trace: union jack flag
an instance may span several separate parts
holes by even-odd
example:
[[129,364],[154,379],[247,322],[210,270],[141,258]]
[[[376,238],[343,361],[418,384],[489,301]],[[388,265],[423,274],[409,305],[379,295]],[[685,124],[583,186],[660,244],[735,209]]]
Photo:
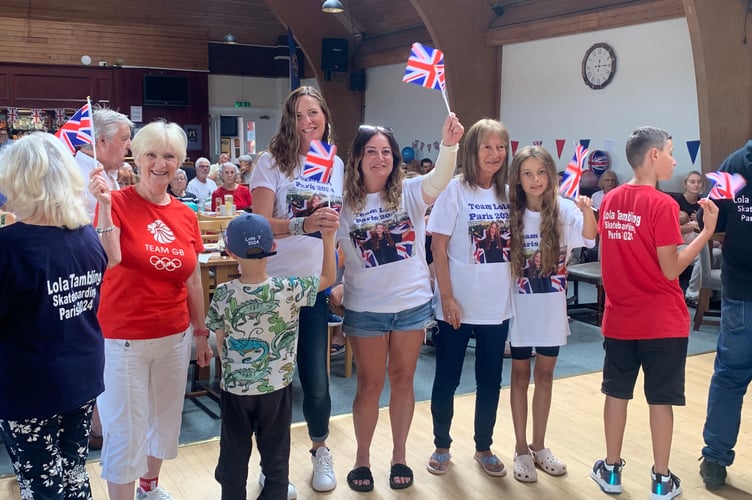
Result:
[[93,144],[93,130],[91,118],[91,110],[90,105],[88,102],[76,112],[55,134],[73,154],[76,146],[84,144]]
[[485,257],[485,253],[483,248],[479,246],[477,246],[473,254],[474,259],[474,263],[486,263]]
[[412,44],[411,53],[406,66],[403,82],[419,85],[430,89],[445,90],[446,85],[445,78],[444,55],[440,50],[424,46],[417,42]]
[[304,166],[302,176],[306,180],[318,181],[322,183],[329,183],[333,169],[337,149],[336,145],[325,143],[321,141],[315,140],[311,142]]
[[7,110],[7,122],[9,127],[12,127],[18,119],[18,108],[16,107],[8,107]]
[[584,168],[584,164],[589,152],[587,148],[583,147],[580,143],[575,146],[575,153],[567,166],[564,173],[564,178],[558,191],[565,197],[572,199],[576,198],[579,194],[579,186]]
[[713,185],[708,195],[709,198],[718,200],[723,199],[729,199],[733,200],[736,194],[743,189],[746,184],[744,177],[739,174],[734,174],[726,172],[707,172],[706,177],[712,181]]
[[32,111],[32,120],[35,125],[37,124],[41,124],[42,119],[41,118],[41,110],[36,108],[34,108],[30,111]]
[[364,249],[366,250],[362,250],[362,256],[365,262],[366,268],[378,267],[378,263],[374,255],[372,250],[368,249]]
[[532,287],[528,278],[517,278],[517,290],[518,294],[532,294],[533,292]]
[[391,233],[401,235],[401,241],[396,244],[397,254],[402,259],[410,258],[412,255],[413,246],[415,241],[415,233],[411,222],[409,219],[405,219],[390,230]]
[[566,277],[563,275],[556,275],[551,277],[551,282],[552,290],[556,292],[561,292],[566,291]]

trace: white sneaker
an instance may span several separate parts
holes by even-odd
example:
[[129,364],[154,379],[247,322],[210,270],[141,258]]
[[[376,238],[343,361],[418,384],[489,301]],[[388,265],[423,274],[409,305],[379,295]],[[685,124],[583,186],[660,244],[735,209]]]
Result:
[[322,492],[333,490],[336,486],[336,480],[333,465],[333,457],[326,446],[320,446],[312,457],[313,471],[312,486],[315,491]]
[[149,491],[145,491],[139,486],[136,492],[136,500],[173,500],[173,498],[169,492],[162,487],[158,487],[155,489]]
[[[297,499],[297,491],[292,482],[288,482],[288,487],[287,500],[293,500]],[[263,488],[265,483],[265,476],[263,472],[260,472],[258,481],[260,486]]]

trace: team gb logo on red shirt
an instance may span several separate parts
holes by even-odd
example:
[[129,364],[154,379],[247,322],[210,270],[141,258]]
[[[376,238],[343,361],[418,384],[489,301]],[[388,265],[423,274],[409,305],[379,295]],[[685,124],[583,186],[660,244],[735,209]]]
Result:
[[154,238],[158,243],[167,244],[172,243],[175,239],[174,233],[172,231],[165,223],[158,219],[152,223],[147,226],[148,231],[152,234]]

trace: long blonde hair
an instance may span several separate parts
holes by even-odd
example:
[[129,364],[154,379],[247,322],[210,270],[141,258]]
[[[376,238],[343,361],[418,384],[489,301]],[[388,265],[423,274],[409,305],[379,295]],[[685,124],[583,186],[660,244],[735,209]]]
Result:
[[402,184],[405,174],[399,166],[401,162],[401,157],[399,146],[390,129],[365,125],[360,127],[354,140],[345,170],[344,203],[354,211],[359,211],[364,208],[367,195],[362,169],[362,162],[365,152],[365,146],[375,135],[380,134],[387,138],[392,151],[393,167],[391,172],[382,191],[381,196],[389,210],[395,210],[400,206],[402,197]]
[[283,113],[278,130],[270,142],[269,151],[274,159],[277,167],[282,172],[291,179],[298,164],[298,156],[300,152],[301,142],[297,126],[297,104],[300,98],[307,95],[317,100],[325,117],[325,126],[321,142],[333,143],[333,133],[331,129],[331,113],[322,95],[314,87],[304,86],[291,91],[283,105]]
[[523,277],[524,251],[524,214],[526,207],[526,195],[521,187],[520,172],[523,162],[529,159],[535,159],[541,162],[545,168],[548,179],[548,186],[542,197],[539,249],[542,255],[542,276],[549,276],[556,273],[559,267],[561,231],[559,219],[558,190],[558,178],[555,162],[547,150],[538,146],[527,146],[518,151],[513,160],[509,172],[510,222],[511,239],[510,243],[512,276],[517,277]]

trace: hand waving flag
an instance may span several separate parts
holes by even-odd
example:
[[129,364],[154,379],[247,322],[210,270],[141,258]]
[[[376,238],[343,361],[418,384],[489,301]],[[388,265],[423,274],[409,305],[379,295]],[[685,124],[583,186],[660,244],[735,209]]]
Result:
[[318,181],[322,183],[326,183],[330,182],[334,164],[337,149],[336,145],[325,143],[321,141],[315,140],[310,142],[310,146],[303,169],[302,178],[309,180]]
[[76,150],[75,147],[82,144],[93,144],[93,135],[90,104],[88,102],[84,106],[77,111],[55,134],[73,154]]
[[589,152],[587,148],[578,143],[575,148],[575,153],[567,166],[564,173],[564,178],[559,189],[560,194],[567,198],[574,199],[579,195],[579,187],[584,168],[584,164]]
[[744,177],[739,174],[734,174],[726,172],[709,172],[704,175],[714,183],[707,197],[718,200],[725,199],[733,200],[736,194],[743,189],[746,184]]
[[444,55],[442,51],[421,44],[417,42],[412,44],[410,55],[408,59],[403,78],[403,82],[419,85],[425,88],[441,90],[448,112],[450,109],[446,93],[446,83],[445,76]]

